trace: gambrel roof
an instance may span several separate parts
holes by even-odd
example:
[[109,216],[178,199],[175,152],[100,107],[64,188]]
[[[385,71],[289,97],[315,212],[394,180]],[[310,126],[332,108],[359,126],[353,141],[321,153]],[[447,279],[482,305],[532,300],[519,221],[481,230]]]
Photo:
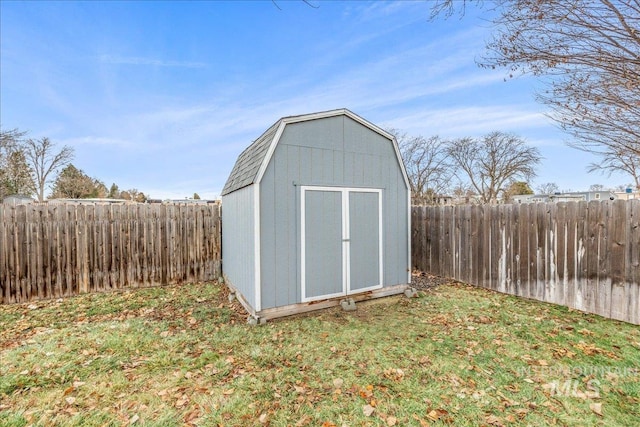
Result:
[[387,138],[393,143],[395,152],[405,180],[405,184],[409,187],[406,171],[400,155],[395,137],[389,133],[369,122],[347,109],[337,109],[323,112],[281,118],[275,123],[239,155],[237,160],[222,191],[221,195],[223,196],[250,185],[259,182],[281,136],[284,128],[287,124],[344,115],[356,121]]
[[253,183],[257,173],[267,153],[269,147],[273,139],[281,120],[279,120],[240,154],[222,191],[223,196]]

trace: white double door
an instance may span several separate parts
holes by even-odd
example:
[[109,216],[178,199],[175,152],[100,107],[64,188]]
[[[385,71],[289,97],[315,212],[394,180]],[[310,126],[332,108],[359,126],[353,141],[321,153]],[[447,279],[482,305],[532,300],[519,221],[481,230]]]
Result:
[[383,274],[382,251],[382,211],[381,204],[382,190],[378,189],[302,186],[300,211],[301,225],[301,275],[302,301],[305,302],[348,295],[382,287]]

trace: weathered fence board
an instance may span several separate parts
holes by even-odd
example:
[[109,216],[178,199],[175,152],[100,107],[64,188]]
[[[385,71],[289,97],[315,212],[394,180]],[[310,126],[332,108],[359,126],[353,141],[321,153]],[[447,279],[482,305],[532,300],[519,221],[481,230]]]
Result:
[[221,241],[220,208],[219,204],[195,205],[136,204],[124,205],[59,204],[0,205],[0,298],[2,303],[23,302],[38,299],[63,297],[82,293],[192,281],[206,281],[221,276]]
[[611,201],[571,202],[490,206],[431,206],[413,207],[412,218],[412,267],[434,274],[449,277],[475,285],[507,293],[557,304],[640,325],[640,200],[622,201]]

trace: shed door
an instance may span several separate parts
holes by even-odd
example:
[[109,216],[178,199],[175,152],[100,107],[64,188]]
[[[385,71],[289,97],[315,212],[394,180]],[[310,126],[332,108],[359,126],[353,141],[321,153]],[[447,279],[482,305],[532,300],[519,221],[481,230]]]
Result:
[[373,189],[355,189],[324,187],[312,187],[302,186],[301,191],[301,279],[303,302],[336,297],[382,287],[381,190]]
[[381,225],[380,192],[349,191],[349,270],[348,293],[353,293],[382,286],[381,237]]

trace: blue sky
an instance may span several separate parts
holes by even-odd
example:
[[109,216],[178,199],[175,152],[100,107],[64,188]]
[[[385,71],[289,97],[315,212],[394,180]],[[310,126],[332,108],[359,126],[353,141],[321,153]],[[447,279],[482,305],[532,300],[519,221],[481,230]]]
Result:
[[3,129],[27,129],[32,137],[48,136],[59,145],[68,144],[75,149],[74,165],[109,185],[115,181],[121,189],[136,188],[155,198],[183,198],[197,192],[204,198],[217,198],[238,154],[280,117],[345,107],[380,126],[398,128],[412,135],[452,137],[480,136],[494,130],[513,132],[539,148],[545,158],[533,185],[553,181],[563,189],[583,190],[596,183],[612,186],[629,182],[625,176],[608,177],[585,172],[588,164],[598,159],[564,145],[566,138],[544,114],[544,107],[534,101],[533,90],[539,87],[532,77],[504,81],[505,70],[483,70],[476,65],[492,27],[476,10],[469,10],[463,19],[429,21],[429,3],[417,2],[313,2],[320,7],[312,8],[301,2],[277,1],[278,8],[269,0],[249,2],[66,2],[0,2],[0,119]]

